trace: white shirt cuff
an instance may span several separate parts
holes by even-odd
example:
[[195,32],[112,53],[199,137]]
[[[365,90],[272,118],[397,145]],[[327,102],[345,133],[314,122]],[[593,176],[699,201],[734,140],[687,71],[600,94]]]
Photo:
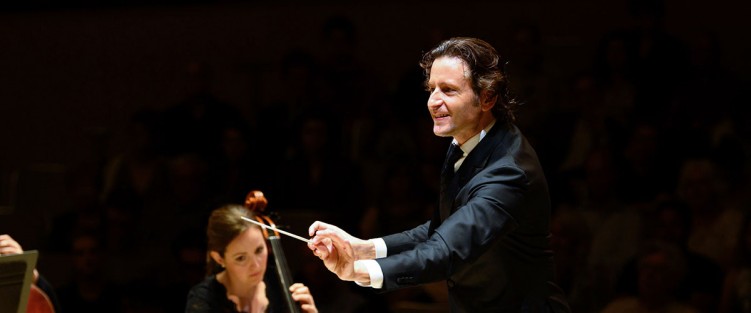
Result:
[[387,247],[384,240],[381,238],[374,238],[376,239],[372,239],[368,240],[370,241],[374,244],[375,250],[375,259],[384,258],[387,256]]
[[381,289],[383,284],[383,274],[379,264],[374,260],[358,260],[354,262],[356,263],[360,262],[361,265],[364,265],[369,274],[370,278],[370,285],[363,284],[356,282],[359,286],[368,287],[368,286],[377,289]]

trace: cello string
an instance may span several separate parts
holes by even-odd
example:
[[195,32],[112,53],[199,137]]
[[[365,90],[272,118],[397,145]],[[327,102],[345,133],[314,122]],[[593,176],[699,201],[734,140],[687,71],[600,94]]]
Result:
[[242,219],[246,221],[250,222],[267,229],[272,230],[291,237],[310,244],[310,240],[294,234],[285,231],[256,221],[243,216],[241,216]]

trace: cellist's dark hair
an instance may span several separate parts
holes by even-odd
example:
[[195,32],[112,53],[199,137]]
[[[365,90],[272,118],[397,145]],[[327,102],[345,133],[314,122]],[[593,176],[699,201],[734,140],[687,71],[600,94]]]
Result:
[[261,228],[242,219],[244,217],[251,219],[255,219],[255,214],[242,205],[236,204],[229,204],[214,210],[210,215],[206,231],[207,237],[207,275],[217,274],[224,269],[210,257],[210,252],[214,251],[223,256],[229,243],[236,237],[251,227]]
[[489,97],[497,97],[496,103],[492,109],[492,113],[498,122],[508,125],[516,120],[514,114],[519,104],[509,89],[508,79],[505,70],[505,62],[493,46],[481,39],[466,37],[455,37],[444,41],[428,52],[424,54],[420,64],[424,71],[426,78],[426,85],[430,77],[430,73],[433,62],[439,57],[455,57],[464,61],[469,69],[464,75],[471,81],[473,90],[478,97],[482,91],[487,91]]

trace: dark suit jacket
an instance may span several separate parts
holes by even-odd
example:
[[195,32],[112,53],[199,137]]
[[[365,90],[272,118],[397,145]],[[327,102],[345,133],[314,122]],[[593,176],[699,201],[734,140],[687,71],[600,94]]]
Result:
[[413,229],[384,237],[389,256],[377,260],[384,274],[383,287],[385,291],[442,280],[447,281],[452,312],[569,312],[560,290],[553,282],[554,270],[553,254],[549,247],[550,203],[546,180],[534,150],[515,126],[496,124],[468,155],[441,195],[440,207],[446,218],[436,218]]

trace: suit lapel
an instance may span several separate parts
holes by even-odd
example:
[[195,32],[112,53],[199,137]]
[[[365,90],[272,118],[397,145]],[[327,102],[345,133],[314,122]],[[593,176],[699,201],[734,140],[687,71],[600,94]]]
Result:
[[[442,185],[438,212],[435,212],[433,219],[431,223],[431,228],[434,229],[453,212],[454,205],[454,200],[458,192],[467,182],[484,168],[485,168],[492,152],[497,149],[502,142],[504,136],[507,132],[502,125],[496,124],[467,156],[451,179],[447,180],[445,188]],[[442,182],[445,179],[442,173]]]

